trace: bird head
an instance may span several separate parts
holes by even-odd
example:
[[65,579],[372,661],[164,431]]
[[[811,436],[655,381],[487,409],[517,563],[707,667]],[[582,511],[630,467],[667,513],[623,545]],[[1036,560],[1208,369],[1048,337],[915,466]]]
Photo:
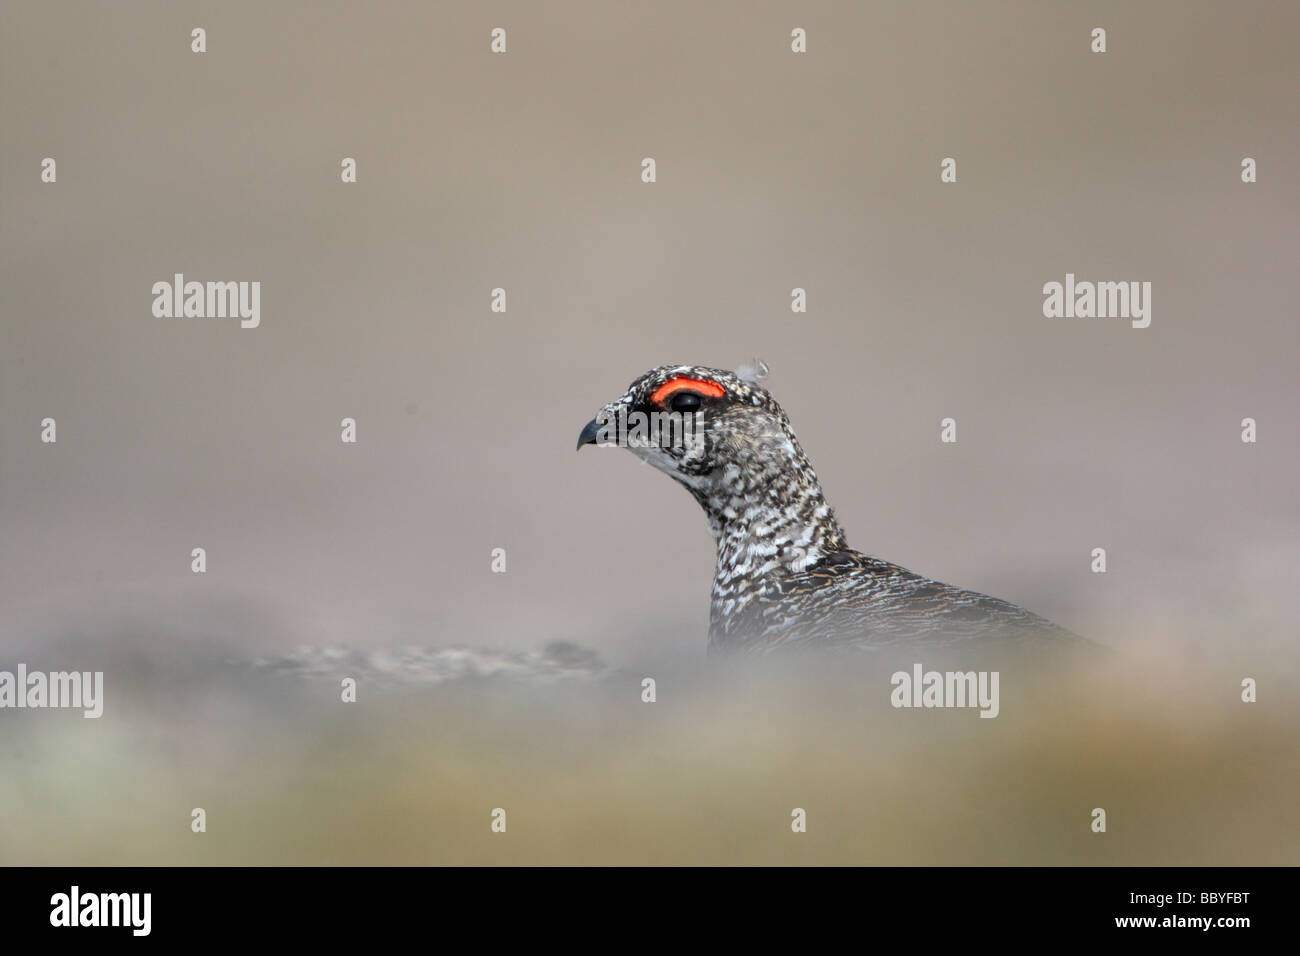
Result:
[[579,435],[578,449],[588,444],[620,445],[698,493],[721,481],[731,483],[745,475],[755,479],[771,469],[785,471],[806,464],[785,414],[771,394],[752,377],[705,366],[673,365],[652,369],[634,380],[622,397],[604,406]]
[[765,369],[759,362],[759,375],[745,368],[738,373],[702,366],[661,366],[635,379],[621,398],[604,406],[578,437],[578,449],[588,444],[621,445],[687,487],[705,511],[718,546],[719,577],[715,579],[715,597],[727,593],[734,578],[764,574],[778,567],[799,572],[828,553],[847,546],[811,466],[800,447],[783,409],[759,382]]

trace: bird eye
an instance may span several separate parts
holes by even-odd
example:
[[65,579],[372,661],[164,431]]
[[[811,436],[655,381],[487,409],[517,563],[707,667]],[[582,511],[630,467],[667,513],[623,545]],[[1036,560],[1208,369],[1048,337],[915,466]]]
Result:
[[694,411],[700,408],[702,399],[699,393],[692,391],[678,391],[671,399],[670,406],[673,412],[687,412]]

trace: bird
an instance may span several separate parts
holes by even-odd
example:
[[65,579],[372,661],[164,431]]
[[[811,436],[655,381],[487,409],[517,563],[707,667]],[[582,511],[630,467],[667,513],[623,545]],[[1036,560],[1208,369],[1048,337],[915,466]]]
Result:
[[1043,645],[1086,641],[1063,627],[1008,601],[941,582],[851,548],[783,409],[764,385],[766,365],[744,366],[737,372],[696,365],[662,365],[643,374],[580,431],[577,448],[592,444],[621,445],[685,487],[704,510],[716,547],[707,652],[761,654],[798,649],[856,652],[891,648],[989,646],[990,642]]

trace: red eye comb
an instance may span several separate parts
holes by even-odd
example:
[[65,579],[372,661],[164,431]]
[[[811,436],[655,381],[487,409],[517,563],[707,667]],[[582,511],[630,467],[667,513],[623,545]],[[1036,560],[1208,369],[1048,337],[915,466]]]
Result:
[[666,398],[677,391],[686,390],[696,391],[708,397],[716,398],[725,395],[725,389],[715,381],[685,377],[675,377],[665,382],[656,389],[650,397],[650,402],[662,405]]

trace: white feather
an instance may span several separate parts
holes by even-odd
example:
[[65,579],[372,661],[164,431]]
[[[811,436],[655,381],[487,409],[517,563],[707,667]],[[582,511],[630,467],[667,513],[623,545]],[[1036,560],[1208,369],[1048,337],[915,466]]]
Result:
[[767,379],[769,372],[769,366],[759,358],[753,358],[738,367],[735,372],[737,378],[752,384],[760,384]]

